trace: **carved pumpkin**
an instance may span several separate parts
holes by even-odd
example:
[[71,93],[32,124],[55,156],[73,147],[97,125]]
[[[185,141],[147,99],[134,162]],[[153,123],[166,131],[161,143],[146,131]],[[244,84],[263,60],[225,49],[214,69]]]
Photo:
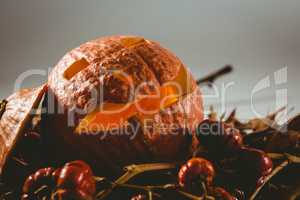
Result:
[[203,111],[201,94],[191,74],[178,58],[155,42],[134,36],[112,36],[88,42],[69,52],[61,59],[50,74],[48,83],[49,91],[44,106],[48,107],[48,114],[43,116],[44,130],[47,130],[48,141],[52,141],[53,148],[59,150],[60,154],[67,153],[69,158],[74,157],[80,157],[101,167],[119,168],[129,163],[140,162],[178,160],[186,156],[191,148],[194,138],[189,133],[193,133],[197,124],[203,120]]

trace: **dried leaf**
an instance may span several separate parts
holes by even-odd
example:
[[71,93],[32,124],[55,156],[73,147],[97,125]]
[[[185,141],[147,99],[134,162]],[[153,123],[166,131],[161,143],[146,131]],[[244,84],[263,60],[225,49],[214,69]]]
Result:
[[224,120],[226,113],[227,112],[223,112],[221,116],[220,117],[220,121],[224,121]]
[[36,89],[25,89],[18,92],[12,95],[7,99],[7,103],[5,112],[4,112],[0,121],[0,174],[9,154],[15,145],[17,141],[24,132],[24,130],[32,117],[31,112],[33,108],[37,108],[46,90],[46,84]]
[[286,110],[286,108],[288,107],[284,106],[278,109],[278,110],[273,113],[269,114],[266,118],[271,119],[269,120],[275,121],[275,120],[279,113],[284,112],[282,111]]
[[225,123],[230,124],[231,124],[236,128],[240,130],[243,130],[248,128],[247,125],[248,124],[243,123],[239,120],[236,117],[236,109],[237,111],[236,107],[229,115],[225,121]]
[[269,140],[265,150],[268,152],[289,152],[289,150],[290,150],[297,147],[300,143],[300,132],[293,131],[289,131],[284,133],[278,132],[276,132]]
[[276,118],[278,114],[286,109],[286,106],[285,106],[272,113],[268,115],[264,118],[256,118],[249,120],[247,124],[246,125],[247,128],[252,130],[255,131],[262,131],[269,128],[277,128],[279,127],[276,121]]
[[210,113],[208,116],[209,120],[214,121],[218,121],[218,117],[216,116],[218,116],[217,112],[215,112],[214,108],[212,105],[209,107]]
[[236,117],[236,108],[232,110],[232,111],[229,115],[225,121],[227,123],[233,123],[237,120]]
[[299,131],[300,133],[300,114],[296,115],[295,117],[288,121],[288,130],[290,130]]

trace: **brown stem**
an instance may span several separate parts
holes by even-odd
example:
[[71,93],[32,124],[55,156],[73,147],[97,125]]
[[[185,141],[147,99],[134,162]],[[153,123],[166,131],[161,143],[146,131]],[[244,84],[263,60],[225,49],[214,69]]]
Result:
[[29,164],[21,159],[14,156],[13,155],[12,160],[13,160],[18,163],[22,165],[23,166],[28,166]]
[[199,85],[204,84],[208,84],[210,87],[212,83],[218,78],[233,71],[233,67],[231,65],[227,65],[222,68],[203,78],[197,80],[197,84]]
[[207,187],[206,186],[204,182],[202,180],[201,182],[201,187],[203,191],[203,198],[206,200],[208,195]]
[[290,163],[300,164],[300,157],[287,153],[268,153],[268,156],[272,159],[285,159],[289,160]]
[[135,189],[139,190],[143,190],[147,191],[152,190],[156,190],[161,189],[159,190],[170,189],[176,189],[177,187],[177,186],[173,184],[161,185],[156,185],[152,186],[152,185],[147,186],[143,186],[130,184],[120,184],[116,186],[121,187],[123,187]]
[[154,190],[160,189],[162,190],[166,189],[170,189],[171,188],[175,190],[182,195],[189,199],[194,200],[215,200],[215,198],[211,196],[207,195],[201,196],[201,197],[179,190],[176,186],[172,184],[168,185],[152,186],[143,186],[128,184],[121,184],[117,186],[122,187],[130,188],[134,189],[141,190],[148,192],[148,194]]
[[153,200],[153,194],[151,190],[148,191],[148,196],[149,200]]
[[137,175],[144,172],[149,171],[163,170],[172,169],[176,167],[177,166],[176,164],[166,163],[156,163],[152,164],[147,164],[135,165],[131,165],[127,167],[125,167],[126,171],[126,173],[114,182],[111,187],[105,190],[100,192],[97,196],[97,199],[103,199],[108,195],[119,185],[121,185],[125,183]]
[[205,191],[203,196],[200,197],[180,190],[179,189],[176,185],[171,184],[163,185],[147,186],[143,186],[128,184],[122,184],[117,186],[121,187],[132,188],[132,189],[143,190],[147,192],[151,192],[158,189],[163,190],[169,189],[173,189],[179,193],[187,198],[191,199],[192,200],[214,200],[214,198],[213,197],[208,195],[206,187],[204,183],[202,181],[201,186],[202,186],[204,191]]

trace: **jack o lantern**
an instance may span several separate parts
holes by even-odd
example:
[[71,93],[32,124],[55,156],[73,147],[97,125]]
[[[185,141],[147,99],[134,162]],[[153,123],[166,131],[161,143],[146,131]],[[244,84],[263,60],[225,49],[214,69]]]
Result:
[[54,149],[59,151],[59,155],[68,154],[68,159],[81,158],[100,167],[107,167],[111,170],[118,169],[129,163],[140,162],[179,160],[186,156],[191,149],[195,141],[194,130],[198,123],[203,120],[203,110],[201,94],[193,78],[190,73],[180,60],[169,51],[162,47],[157,43],[137,36],[111,36],[88,42],[72,50],[63,57],[54,68],[49,77],[48,84],[48,93],[43,105],[49,110],[42,118],[42,123],[48,139]]

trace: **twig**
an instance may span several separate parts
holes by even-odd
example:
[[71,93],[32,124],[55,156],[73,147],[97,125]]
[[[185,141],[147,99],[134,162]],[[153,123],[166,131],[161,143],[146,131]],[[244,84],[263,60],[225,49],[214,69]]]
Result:
[[148,196],[149,200],[153,200],[153,194],[151,190],[148,191]]
[[203,198],[206,200],[208,196],[208,193],[207,188],[204,182],[202,180],[201,185],[201,186],[203,190]]
[[148,192],[149,195],[151,191],[152,195],[154,190],[160,190],[173,189],[177,192],[186,197],[192,200],[215,200],[213,197],[208,195],[207,192],[205,184],[202,183],[202,186],[204,190],[205,191],[203,196],[196,196],[192,194],[179,190],[179,189],[176,185],[172,184],[162,185],[158,185],[150,186],[152,185],[146,186],[135,185],[129,184],[119,184],[118,187],[124,187],[138,190],[142,190]]
[[14,156],[13,155],[12,160],[13,160],[20,164],[24,166],[28,166],[29,164],[23,160]]
[[153,164],[149,164],[133,165],[126,167],[125,166],[126,172],[126,173],[114,182],[111,187],[107,189],[102,191],[97,195],[97,199],[99,199],[99,200],[104,198],[108,195],[119,185],[121,185],[125,183],[135,176],[139,174],[144,172],[149,171],[163,170],[172,169],[176,167],[176,164],[164,163],[155,163]]
[[173,184],[161,185],[155,185],[151,186],[153,185],[144,186],[129,184],[120,184],[116,185],[119,187],[123,187],[130,188],[138,190],[143,190],[147,191],[152,190],[157,190],[172,189],[176,189],[177,187],[177,186]]
[[300,157],[287,153],[269,153],[267,154],[270,158],[275,159],[287,159],[291,162],[289,163],[300,164]]
[[220,77],[233,71],[233,67],[231,65],[227,65],[222,68],[203,78],[197,80],[197,84],[199,85],[204,84],[208,84],[210,86],[213,84],[216,79]]
[[188,193],[178,189],[179,188],[175,186],[177,185],[169,184],[165,185],[145,186],[136,185],[128,184],[120,184],[119,187],[124,187],[138,190],[142,190],[149,193],[148,194],[150,199],[150,192],[153,195],[157,194],[152,192],[155,190],[161,189],[159,190],[173,189],[180,194],[184,196],[189,199],[194,200],[215,200],[215,198],[211,196],[207,195],[207,194],[200,197],[201,196],[196,196],[192,194]]
[[286,167],[290,164],[290,160],[286,160],[284,161],[283,161],[280,165],[275,168],[269,176],[267,176],[263,184],[255,190],[255,191],[251,196],[249,199],[250,200],[254,200],[266,184],[267,183],[268,183],[271,178],[277,174]]

